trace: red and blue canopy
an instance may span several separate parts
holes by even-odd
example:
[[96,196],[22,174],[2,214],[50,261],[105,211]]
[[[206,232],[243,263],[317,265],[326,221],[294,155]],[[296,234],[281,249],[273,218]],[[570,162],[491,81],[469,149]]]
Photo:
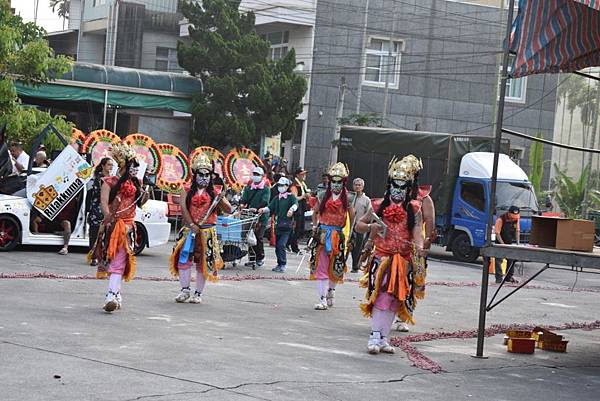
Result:
[[519,10],[513,25],[510,51],[516,55],[511,70],[511,77],[517,77],[539,73],[547,73],[570,72],[589,67],[600,65],[600,0],[519,0]]

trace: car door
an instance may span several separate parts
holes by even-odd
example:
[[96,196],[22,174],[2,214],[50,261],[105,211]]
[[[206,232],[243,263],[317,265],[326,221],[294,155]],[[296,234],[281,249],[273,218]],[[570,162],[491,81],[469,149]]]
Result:
[[452,211],[452,222],[456,229],[467,231],[471,238],[473,247],[481,247],[484,245],[487,219],[487,187],[482,180],[472,179],[468,179],[460,177],[457,181]]

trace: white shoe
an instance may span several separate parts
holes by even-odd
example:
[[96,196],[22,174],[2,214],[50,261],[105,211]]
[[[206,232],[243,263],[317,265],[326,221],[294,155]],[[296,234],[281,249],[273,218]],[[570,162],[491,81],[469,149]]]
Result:
[[116,294],[116,299],[118,306],[117,304],[117,309],[121,309],[122,307],[122,297],[120,293],[120,292]]
[[329,307],[333,307],[334,305],[334,303],[335,289],[329,288],[327,293],[326,298],[327,306]]
[[197,291],[195,291],[193,295],[189,298],[189,302],[195,304],[197,304],[202,303],[202,299],[201,295],[202,294]]
[[67,255],[68,253],[68,248],[66,247],[64,247],[59,250],[58,254],[63,255]]
[[116,295],[112,292],[109,292],[106,297],[105,302],[103,309],[107,312],[112,312],[117,309],[119,304],[118,303]]
[[175,302],[179,303],[183,303],[185,302],[191,297],[190,290],[189,288],[185,288],[181,290],[181,291],[175,299]]
[[379,332],[372,332],[369,338],[368,343],[367,349],[369,354],[378,354],[380,351],[381,333]]
[[409,332],[409,327],[405,322],[401,321],[396,321],[396,331],[403,332]]
[[385,353],[394,354],[395,352],[395,348],[390,345],[387,338],[386,337],[382,337],[378,344],[379,346],[380,352]]
[[315,303],[314,309],[317,310],[326,310],[328,309],[328,305],[325,299],[322,298],[320,302],[316,304]]

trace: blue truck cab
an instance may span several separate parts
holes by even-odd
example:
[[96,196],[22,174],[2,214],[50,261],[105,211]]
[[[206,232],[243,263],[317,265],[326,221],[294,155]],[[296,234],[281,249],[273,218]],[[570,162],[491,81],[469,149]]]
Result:
[[[438,215],[437,222],[438,226],[443,225],[442,230],[448,233],[447,249],[452,251],[455,258],[462,261],[471,262],[475,261],[479,255],[479,249],[484,245],[490,204],[491,182],[493,163],[493,153],[487,152],[473,152],[462,156],[459,173],[455,183],[450,216]],[[521,210],[520,226],[521,242],[527,242],[531,229],[531,216],[538,214],[539,209],[534,191],[526,173],[505,154],[500,154],[498,169],[498,177],[496,193],[496,210],[494,216],[494,223],[497,217],[508,211],[510,206],[518,206]]]

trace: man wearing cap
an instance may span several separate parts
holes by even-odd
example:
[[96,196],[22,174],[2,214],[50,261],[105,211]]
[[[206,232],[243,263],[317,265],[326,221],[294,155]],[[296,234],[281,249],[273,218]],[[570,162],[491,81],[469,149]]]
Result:
[[310,190],[305,183],[306,175],[306,171],[301,166],[294,172],[294,181],[292,184],[291,190],[298,202],[298,207],[294,215],[294,228],[291,234],[288,243],[293,253],[299,253],[298,239],[304,232],[304,214],[307,209],[308,211],[307,201],[311,194]]
[[[520,209],[516,206],[511,206],[508,211],[497,218],[495,226],[495,231],[496,243],[509,245],[515,242],[519,245],[520,231]],[[516,283],[517,280],[513,278],[515,260],[507,260],[507,264],[505,280],[507,282]],[[496,283],[502,283],[502,268],[498,260],[495,264],[495,275]]]
[[[244,188],[240,202],[241,207],[253,211],[266,207],[269,203],[270,197],[270,189],[266,182],[265,175],[263,168],[258,166],[253,169],[252,181]],[[265,257],[263,241],[265,230],[268,220],[268,215],[263,214],[259,219],[254,229],[257,242],[255,246],[250,247],[249,259],[245,266],[254,268],[263,266]]]

